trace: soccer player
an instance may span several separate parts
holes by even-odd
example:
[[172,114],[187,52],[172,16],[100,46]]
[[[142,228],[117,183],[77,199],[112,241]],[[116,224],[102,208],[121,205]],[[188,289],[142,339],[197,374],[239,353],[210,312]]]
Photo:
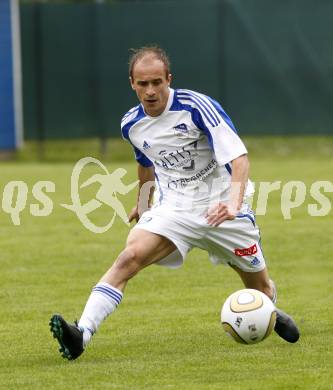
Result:
[[[253,187],[248,178],[249,164],[246,148],[237,134],[233,124],[218,102],[203,94],[189,90],[170,88],[171,79],[169,59],[163,49],[152,45],[133,51],[129,65],[129,76],[132,89],[136,92],[140,104],[127,112],[121,121],[122,135],[133,146],[138,166],[139,188],[149,194],[145,211],[140,195],[137,205],[129,215],[129,220],[139,221],[129,233],[126,246],[111,267],[92,290],[79,322],[74,324],[67,323],[60,314],[53,315],[50,322],[51,330],[59,342],[63,356],[70,360],[80,356],[103,320],[111,314],[121,302],[127,282],[146,266],[156,263],[172,267],[180,266],[189,250],[196,246],[207,251],[213,263],[224,263],[232,267],[239,275],[246,287],[262,291],[276,303],[276,287],[269,277],[260,243],[259,231],[254,215],[246,201],[253,192]],[[275,330],[281,338],[291,343],[298,341],[299,332],[293,319],[278,308]],[[157,201],[151,206],[152,199],[151,182],[156,182]]]

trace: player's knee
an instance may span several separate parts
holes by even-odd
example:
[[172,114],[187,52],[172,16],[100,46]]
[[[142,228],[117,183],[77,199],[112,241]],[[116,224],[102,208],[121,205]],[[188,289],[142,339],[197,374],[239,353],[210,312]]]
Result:
[[142,269],[142,261],[139,252],[135,246],[128,246],[121,252],[116,261],[114,265],[118,272],[125,274],[128,279],[134,275]]

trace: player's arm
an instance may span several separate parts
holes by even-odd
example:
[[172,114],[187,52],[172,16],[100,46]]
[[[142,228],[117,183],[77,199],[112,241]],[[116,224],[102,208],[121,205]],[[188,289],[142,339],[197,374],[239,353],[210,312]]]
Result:
[[247,154],[247,150],[244,144],[237,134],[236,130],[230,119],[217,102],[201,94],[195,94],[195,100],[202,103],[196,106],[197,112],[199,116],[195,120],[197,125],[207,136],[209,143],[213,150],[217,162],[219,166],[223,166],[232,165],[229,198],[229,202],[220,202],[212,206],[208,211],[206,215],[207,222],[213,226],[219,226],[223,221],[234,219],[238,213],[242,205],[244,195],[248,181],[249,165]]
[[228,203],[222,202],[212,206],[208,211],[206,217],[208,224],[213,226],[217,226],[221,224],[224,220],[230,220],[234,219],[239,212],[243,202],[244,195],[248,181],[249,167],[249,161],[246,153],[232,160],[232,168],[231,183]]
[[245,191],[248,183],[249,171],[249,160],[247,154],[245,154],[232,161],[232,171],[231,182],[229,206],[229,211],[234,211],[233,214],[235,217],[240,210],[242,205]]
[[137,204],[132,210],[128,217],[130,222],[134,220],[138,221],[140,217],[143,212],[150,208],[153,201],[154,187],[154,182],[155,178],[154,173],[154,166],[145,167],[139,163],[137,171],[139,182],[139,189],[138,193]]

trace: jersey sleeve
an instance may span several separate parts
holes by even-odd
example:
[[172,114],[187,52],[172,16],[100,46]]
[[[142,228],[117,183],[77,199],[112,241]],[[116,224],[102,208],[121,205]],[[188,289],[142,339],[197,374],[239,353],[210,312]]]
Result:
[[127,113],[123,116],[121,123],[121,132],[123,139],[129,142],[133,148],[136,161],[144,167],[150,167],[154,165],[149,158],[142,152],[134,146],[129,136],[129,131],[132,126],[142,117],[142,113],[140,110],[139,106],[132,109]]
[[151,160],[143,153],[137,148],[132,145],[134,150],[135,158],[138,163],[144,167],[148,168],[149,167],[153,166],[153,164]]
[[247,154],[247,150],[244,144],[237,134],[225,123],[221,123],[215,127],[207,128],[208,132],[207,136],[211,138],[211,144],[213,148],[217,161],[219,165],[224,165],[230,162],[238,157],[242,155]]
[[222,166],[230,162],[243,154],[247,154],[247,150],[244,144],[238,135],[236,130],[231,120],[219,104],[219,103],[207,96],[193,91],[184,90],[178,95],[183,99],[191,102],[192,108],[192,119],[196,126],[204,132],[208,139],[209,143],[213,150],[218,164]]

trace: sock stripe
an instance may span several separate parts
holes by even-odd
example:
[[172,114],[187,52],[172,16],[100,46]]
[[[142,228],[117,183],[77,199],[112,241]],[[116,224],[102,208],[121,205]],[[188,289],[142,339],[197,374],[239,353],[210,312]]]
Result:
[[120,304],[122,297],[118,292],[117,294],[114,290],[104,287],[106,286],[100,286],[98,285],[93,288],[93,292],[99,292],[111,298],[118,304]]
[[111,284],[99,282],[96,286],[92,288],[92,291],[88,299],[78,325],[83,331],[83,342],[84,348],[89,343],[93,335],[97,330],[102,322],[104,320],[112,313],[114,312],[121,301],[123,296],[122,291],[115,288]]
[[84,328],[87,329],[91,334],[92,336],[94,333],[94,331],[88,327]]
[[79,326],[79,328],[83,333],[86,329],[90,334],[92,336],[93,336],[95,332],[90,328],[86,326]]
[[111,293],[110,292],[99,287],[98,288],[94,288],[93,291],[94,292],[100,293],[107,296],[107,297],[112,299],[117,305],[120,303],[120,299],[119,298],[115,296]]
[[110,286],[111,287],[104,285],[106,284],[99,284],[94,287],[96,287],[104,289],[109,292],[115,296],[121,301],[121,300],[123,296],[123,294],[122,293],[117,291],[113,288]]
[[118,305],[120,303],[120,301],[119,297],[114,294],[110,291],[108,291],[108,290],[98,286],[99,287],[94,288],[93,291],[102,293],[108,296],[109,297],[110,297],[117,302]]
[[113,293],[117,296],[118,296],[120,300],[122,299],[123,295],[123,293],[119,290],[115,288],[110,285],[104,283],[100,283],[95,286],[96,287],[100,287],[104,288],[109,291]]

